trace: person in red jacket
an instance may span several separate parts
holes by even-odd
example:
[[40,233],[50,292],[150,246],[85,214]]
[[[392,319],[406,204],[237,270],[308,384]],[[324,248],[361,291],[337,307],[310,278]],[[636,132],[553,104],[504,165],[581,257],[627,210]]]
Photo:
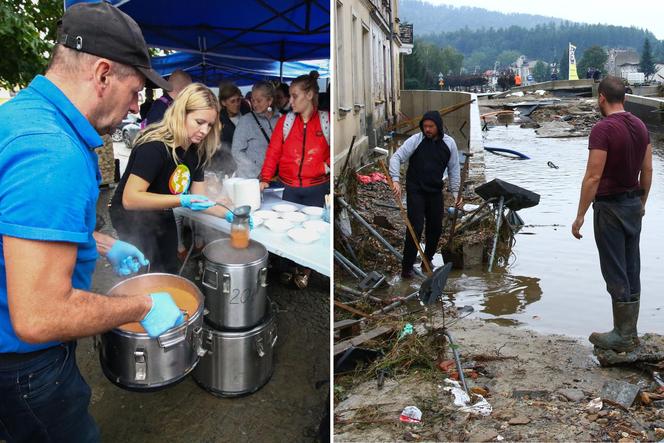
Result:
[[261,190],[266,189],[278,170],[278,178],[285,186],[282,199],[304,205],[324,207],[324,196],[330,192],[330,147],[326,136],[329,126],[329,113],[317,110],[319,89],[317,84],[318,72],[313,71],[309,74],[298,77],[290,84],[290,102],[292,111],[279,119],[272,134],[260,175]]
[[[303,205],[325,207],[325,194],[330,193],[330,178],[329,113],[318,110],[318,72],[313,70],[310,74],[297,77],[290,85],[290,105],[293,110],[279,119],[272,134],[260,175],[260,190],[266,189],[278,170],[278,178],[284,185],[283,199]],[[299,289],[307,287],[311,269],[298,267],[291,260],[283,260],[280,265],[287,269],[281,273],[281,282],[288,285],[292,280]]]

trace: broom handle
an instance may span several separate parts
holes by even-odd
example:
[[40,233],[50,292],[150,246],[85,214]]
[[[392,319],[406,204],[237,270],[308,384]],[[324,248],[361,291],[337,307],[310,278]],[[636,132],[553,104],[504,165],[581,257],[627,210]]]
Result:
[[[421,248],[419,241],[413,228],[404,209],[402,201],[395,196],[395,200],[397,200],[403,220],[406,224],[412,238],[412,239],[416,246],[419,254],[422,259],[422,262],[428,275],[431,275],[432,271],[431,265],[428,260]],[[382,160],[379,160],[379,164],[383,170],[389,185],[391,192],[393,189],[393,182],[390,175],[388,170],[385,164]]]

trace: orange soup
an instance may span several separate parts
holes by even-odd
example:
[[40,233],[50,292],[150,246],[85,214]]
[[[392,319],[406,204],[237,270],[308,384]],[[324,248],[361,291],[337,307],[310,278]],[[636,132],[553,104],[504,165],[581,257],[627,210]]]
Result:
[[[194,315],[199,306],[199,302],[195,295],[187,291],[178,288],[170,287],[158,287],[151,290],[147,293],[166,292],[170,293],[174,301],[183,313],[185,320]],[[119,329],[129,332],[140,333],[146,333],[145,329],[141,326],[139,322],[132,322],[120,326]]]
[[248,229],[232,229],[230,233],[230,242],[232,247],[238,249],[243,249],[249,247],[249,240],[250,238]]

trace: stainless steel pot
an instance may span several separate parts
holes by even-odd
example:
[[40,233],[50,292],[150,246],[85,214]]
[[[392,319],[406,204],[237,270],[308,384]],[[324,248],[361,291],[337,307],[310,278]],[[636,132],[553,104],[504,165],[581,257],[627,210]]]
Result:
[[216,395],[227,397],[239,396],[255,392],[268,382],[273,372],[273,363],[274,349],[277,339],[276,313],[270,308],[265,321],[252,329],[245,331],[219,331],[206,324],[203,328],[203,348],[206,352],[193,372],[193,376],[199,385]]
[[152,292],[159,287],[168,287],[180,289],[195,295],[199,303],[195,312],[187,314],[183,324],[166,332],[159,337],[151,338],[145,333],[136,333],[116,328],[102,335],[99,347],[102,370],[109,380],[119,386],[133,390],[150,390],[167,386],[177,382],[186,376],[194,368],[203,352],[201,346],[204,302],[202,293],[193,283],[181,277],[169,274],[154,273],[137,276],[126,280],[113,287],[109,292],[109,296],[120,295],[143,294]]
[[205,259],[202,284],[205,297],[206,321],[219,329],[245,329],[252,328],[262,321],[266,311],[268,252],[263,245],[255,241],[250,241],[248,249],[236,249],[231,246],[230,239],[225,238],[210,243],[203,249],[203,255]]

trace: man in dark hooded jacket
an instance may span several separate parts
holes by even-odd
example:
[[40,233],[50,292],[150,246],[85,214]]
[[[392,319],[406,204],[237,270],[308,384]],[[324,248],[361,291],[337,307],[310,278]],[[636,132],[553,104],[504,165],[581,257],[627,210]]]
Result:
[[594,213],[594,236],[598,251],[601,271],[612,300],[613,318],[613,329],[606,333],[592,333],[589,339],[596,347],[621,352],[630,352],[638,346],[637,324],[640,301],[640,257],[639,246],[642,219],[652,180],[652,148],[648,131],[642,121],[624,109],[625,87],[621,78],[610,76],[600,82],[598,89],[598,103],[603,119],[594,126],[589,137],[589,156],[585,175],[583,179],[577,215],[572,227],[572,233],[578,239],[582,238],[580,230],[584,222],[584,216],[592,201]]
[[[406,175],[407,209],[408,216],[419,242],[426,220],[426,235],[425,254],[430,262],[436,250],[442,231],[442,220],[444,208],[443,189],[443,176],[447,168],[449,179],[449,187],[456,201],[456,206],[460,208],[462,200],[459,194],[460,180],[459,157],[455,141],[443,131],[443,124],[440,114],[436,111],[427,111],[420,122],[421,132],[408,138],[390,159],[389,173],[394,183],[393,191],[397,199],[401,199],[400,168],[403,163],[409,163]],[[417,253],[417,248],[410,235],[406,232],[402,266],[402,277],[409,278],[413,276],[413,267]]]

